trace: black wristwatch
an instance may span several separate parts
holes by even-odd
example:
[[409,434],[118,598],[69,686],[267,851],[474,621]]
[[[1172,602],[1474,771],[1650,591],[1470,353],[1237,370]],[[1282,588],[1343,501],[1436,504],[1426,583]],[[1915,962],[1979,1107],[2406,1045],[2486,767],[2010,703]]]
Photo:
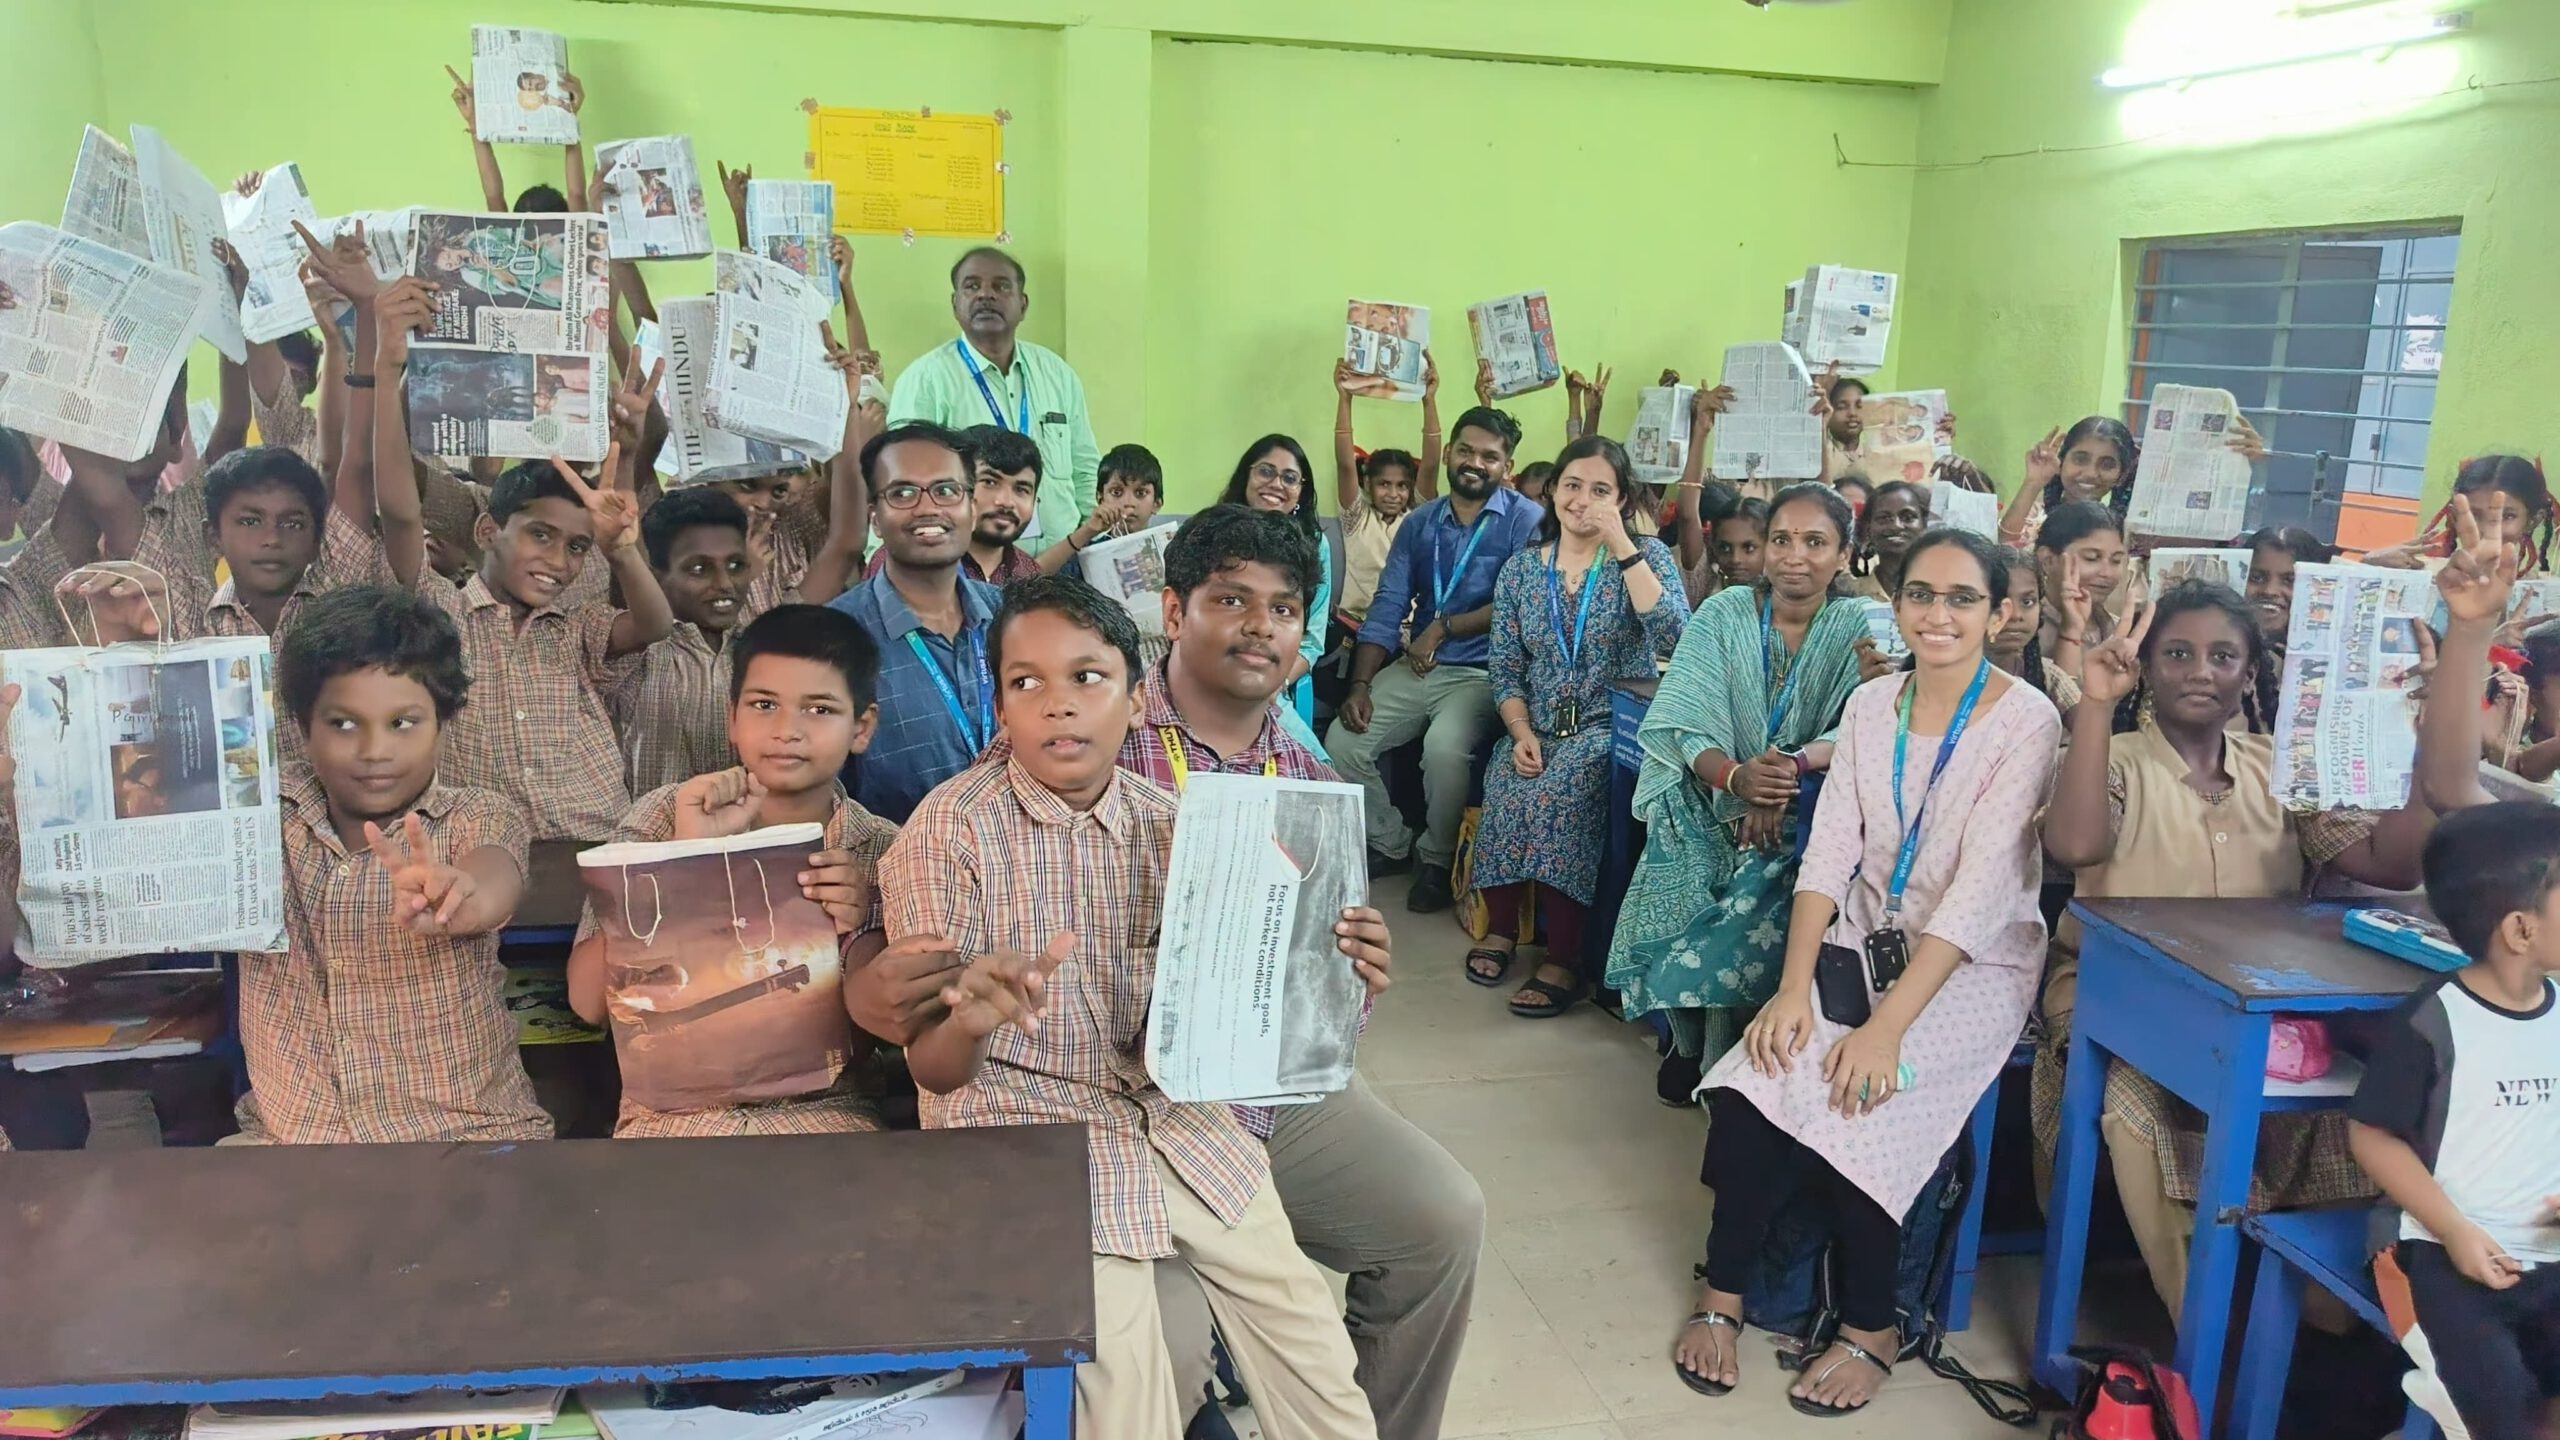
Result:
[[1640,546],[1635,552],[1617,562],[1623,572],[1631,571],[1645,564],[1645,558]]
[[344,372],[342,377],[345,384],[350,388],[369,389],[376,388],[377,382],[375,374],[359,373],[350,368]]

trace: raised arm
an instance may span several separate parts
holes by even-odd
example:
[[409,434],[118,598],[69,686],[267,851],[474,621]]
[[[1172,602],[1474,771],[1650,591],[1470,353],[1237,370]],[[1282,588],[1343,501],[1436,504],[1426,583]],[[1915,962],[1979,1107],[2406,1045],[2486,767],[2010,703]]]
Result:
[[[1416,497],[1410,503],[1417,506],[1437,497],[1443,434],[1443,426],[1437,402],[1439,375],[1431,352],[1427,347],[1424,352],[1426,364],[1422,405],[1423,439],[1417,458],[1417,472],[1414,482]],[[1348,396],[1343,403],[1347,412]]]
[[376,302],[375,386],[372,401],[374,413],[374,488],[379,531],[387,565],[401,586],[416,586],[426,567],[426,538],[423,511],[407,430],[403,391],[412,331],[430,322],[433,312],[433,291],[427,282],[405,276],[384,289]]
[[[371,267],[361,221],[326,247],[297,222],[296,228],[305,248],[306,291],[313,297],[315,316],[321,315],[324,296],[339,296],[353,306],[356,320],[356,354],[365,358],[371,372],[359,378],[379,382],[377,307],[383,290]],[[323,318],[323,435],[332,416],[327,387],[336,386],[342,399],[336,409],[362,412],[344,417],[345,439],[339,447],[338,463],[332,470],[333,504],[372,528],[378,506],[373,486],[380,463],[372,449],[379,418],[371,403],[350,407],[344,403],[345,381],[336,370],[349,367],[336,325]],[[405,467],[408,437],[397,434]],[[400,382],[396,373],[389,380],[395,390]],[[332,355],[340,358],[337,367],[330,364]]]
[[824,537],[813,549],[799,589],[804,603],[825,604],[844,592],[859,574],[868,540],[869,497],[860,462],[861,451],[885,426],[885,410],[877,401],[863,401],[860,391],[865,362],[862,354],[835,345],[831,329],[822,328],[822,337],[848,388],[850,402],[842,447],[826,466],[829,499]]
[[[588,173],[582,141],[572,141],[564,147],[565,190],[570,213],[587,213],[589,205]],[[584,97],[583,84],[575,74],[563,70],[563,105],[573,116],[582,113]],[[498,203],[492,209],[504,209],[503,203]]]
[[722,187],[733,213],[738,248],[743,251],[750,248],[747,201],[748,186],[752,178],[752,165],[744,165],[733,171],[723,162],[715,162]]
[[475,99],[471,82],[447,64],[446,71],[454,86],[450,97],[461,116],[466,133],[474,147],[476,165],[485,209],[491,212],[505,212],[508,208],[504,190],[504,182],[492,144],[477,136]]
[[2441,815],[2494,800],[2480,780],[2482,698],[2489,682],[2491,640],[2508,604],[2520,564],[2517,548],[2508,542],[2498,510],[2475,514],[2466,496],[2456,494],[2448,510],[2458,547],[2436,575],[2436,585],[2448,609],[2448,628],[2437,646],[2437,661],[2419,719],[2415,787],[2427,806]]
[[[1351,392],[1344,385],[1352,374],[1349,360],[1337,359],[1334,368],[1334,385],[1337,401],[1334,440],[1338,513],[1348,515],[1354,508],[1361,494]],[[1427,397],[1426,406],[1434,404]],[[1426,397],[1432,392],[1426,388]]]
[[2034,537],[2028,533],[2029,520],[2049,483],[2060,472],[2060,449],[2063,433],[2058,427],[2029,451],[2025,459],[2020,487],[2004,511],[2000,526],[2000,540],[2005,544],[2024,547],[2032,544]]

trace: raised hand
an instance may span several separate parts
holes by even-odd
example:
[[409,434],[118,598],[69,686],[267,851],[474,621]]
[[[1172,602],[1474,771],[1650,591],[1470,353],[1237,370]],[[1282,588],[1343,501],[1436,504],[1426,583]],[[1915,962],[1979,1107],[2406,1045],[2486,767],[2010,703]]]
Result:
[[413,933],[430,937],[456,933],[450,928],[464,907],[477,893],[477,880],[459,867],[430,858],[432,847],[422,821],[413,810],[401,823],[402,838],[397,843],[373,822],[365,822],[364,831],[367,847],[390,875],[394,890],[393,922]]
[[[1488,407],[1493,405],[1495,398],[1495,380],[1489,358],[1479,357],[1476,369],[1475,392],[1480,405]],[[1569,377],[1569,384],[1574,383]]]
[[1436,398],[1439,382],[1435,359],[1431,350],[1426,346],[1423,352],[1425,363],[1423,382],[1423,392],[1426,399]]
[[2232,429],[2225,441],[2227,447],[2253,463],[2266,457],[2268,451],[2264,438],[2244,416],[2235,414]]
[[2048,435],[2028,452],[2024,464],[2024,482],[2027,486],[2040,489],[2059,475],[2061,466],[2061,448],[2064,432],[2057,427],[2049,431]]
[[621,444],[611,443],[594,484],[589,484],[573,467],[556,455],[548,458],[556,471],[573,490],[592,517],[596,549],[608,553],[639,544],[639,506],[624,485],[620,472]]
[[723,162],[715,162],[722,187],[734,212],[742,218],[746,212],[748,183],[753,179],[751,165],[743,165],[733,171]]
[[1595,416],[1603,405],[1608,388],[1612,382],[1613,372],[1606,363],[1596,366],[1586,387],[1591,397],[1591,411]]
[[1012,1024],[1028,1035],[1037,1035],[1046,1005],[1048,980],[1072,952],[1076,938],[1070,932],[1054,935],[1036,956],[1005,947],[972,960],[954,982],[945,985],[940,993],[951,1023],[973,1040],[982,1040],[1004,1025]]
[[1827,418],[1831,410],[1831,397],[1835,392],[1842,377],[1840,361],[1833,359],[1815,379],[1816,397],[1816,412]]
[[766,789],[752,772],[741,766],[697,776],[680,784],[672,798],[674,837],[680,839],[707,839],[740,835],[757,828]]
[[2482,513],[2474,510],[2467,495],[2455,494],[2450,501],[2450,520],[2457,548],[2436,575],[2435,582],[2453,621],[2473,624],[2494,623],[2504,616],[2520,567],[2519,551],[2504,534],[2504,516],[2495,506]]
[[298,220],[292,223],[308,254],[309,263],[336,293],[355,303],[373,303],[384,288],[371,266],[362,220],[355,221],[350,230],[325,245]]
[[853,286],[854,251],[849,241],[841,233],[830,236],[830,260],[836,274],[840,295],[851,295]]
[[247,266],[236,250],[227,239],[217,238],[211,242],[211,249],[215,258],[224,268],[236,305],[243,299],[250,278]]
[[666,364],[663,355],[644,373],[640,367],[641,352],[635,341],[621,379],[612,396],[610,406],[612,440],[627,450],[637,450],[645,438],[650,410],[656,403]]
[[2075,554],[2066,552],[2063,557],[2063,572],[2053,598],[2053,607],[2057,616],[2057,634],[2064,643],[2084,644],[2091,631],[2096,604],[2087,584],[2085,569]]
[[404,276],[382,291],[375,303],[376,323],[376,365],[378,370],[398,367],[407,361],[413,331],[427,328],[434,319],[434,285],[414,277]]
[[235,194],[245,199],[254,196],[262,186],[264,176],[263,172],[254,170],[243,173],[235,179],[233,190]]
[[573,115],[581,111],[584,100],[583,84],[575,74],[564,70],[562,90],[563,108]]
[[2141,647],[2149,632],[2155,610],[2137,602],[2128,604],[2127,623],[2118,635],[2090,649],[2084,658],[2081,686],[2084,700],[2111,707],[2132,693],[2140,682],[2142,666]]
[[454,86],[450,96],[464,123],[466,134],[476,140],[477,136],[476,119],[476,106],[472,84],[447,64],[445,69]]

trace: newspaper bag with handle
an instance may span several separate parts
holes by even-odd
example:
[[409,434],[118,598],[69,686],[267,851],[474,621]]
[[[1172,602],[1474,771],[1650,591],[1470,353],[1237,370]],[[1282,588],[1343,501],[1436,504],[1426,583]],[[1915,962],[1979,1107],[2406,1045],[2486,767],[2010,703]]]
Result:
[[633,1103],[665,1114],[813,1095],[832,1086],[847,1062],[852,1033],[842,997],[842,965],[834,921],[799,888],[798,875],[823,844],[823,826],[799,823],[714,839],[611,843],[580,852],[578,862],[597,936],[603,941],[608,1018],[626,1095]]
[[33,966],[60,967],[134,955],[287,949],[275,723],[269,641],[261,637],[0,651],[0,680],[21,690],[8,724],[8,752],[16,764],[12,811],[18,855],[18,955]]
[[1334,927],[1344,909],[1368,903],[1363,794],[1354,784],[1194,772],[1183,789],[1168,880],[1147,1039],[1147,1067],[1161,1090],[1173,1100],[1267,1105],[1311,1103],[1348,1086],[1367,987],[1339,947]]

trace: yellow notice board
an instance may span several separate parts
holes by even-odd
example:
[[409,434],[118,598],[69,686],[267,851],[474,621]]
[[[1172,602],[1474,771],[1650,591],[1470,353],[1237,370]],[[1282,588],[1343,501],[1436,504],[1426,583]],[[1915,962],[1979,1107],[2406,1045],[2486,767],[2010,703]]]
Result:
[[997,117],[821,107],[812,112],[810,158],[812,178],[834,183],[836,228],[850,233],[901,234],[910,231],[918,237],[992,237],[1004,230],[1001,125]]

